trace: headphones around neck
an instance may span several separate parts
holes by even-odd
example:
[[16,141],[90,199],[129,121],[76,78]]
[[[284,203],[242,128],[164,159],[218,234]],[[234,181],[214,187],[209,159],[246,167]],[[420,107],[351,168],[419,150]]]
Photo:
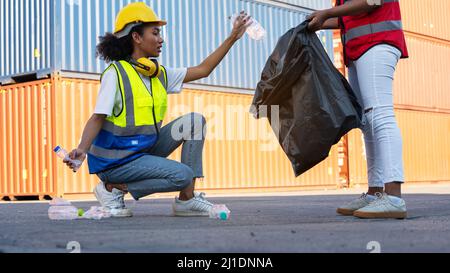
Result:
[[161,71],[161,67],[156,59],[150,59],[143,57],[136,61],[135,60],[131,58],[129,59],[129,63],[133,64],[138,72],[147,77],[153,78],[159,76]]

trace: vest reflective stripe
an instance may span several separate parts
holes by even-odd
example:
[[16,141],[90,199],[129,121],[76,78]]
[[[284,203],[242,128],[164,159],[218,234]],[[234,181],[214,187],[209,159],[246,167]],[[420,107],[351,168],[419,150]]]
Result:
[[348,30],[346,34],[345,35],[345,40],[346,44],[352,40],[359,37],[363,36],[382,32],[387,31],[401,30],[403,29],[401,21],[384,21],[379,23],[366,25],[358,27]]
[[116,160],[125,158],[130,156],[136,153],[136,151],[128,150],[121,150],[105,149],[98,146],[92,145],[90,149],[90,154],[95,156],[107,159],[116,159]]
[[126,119],[127,125],[133,125],[135,124],[134,103],[134,98],[130,81],[128,76],[124,68],[120,62],[115,62],[115,64],[122,79],[123,86],[123,90],[125,94],[126,106]]
[[[120,127],[115,125],[111,122],[107,120],[106,120],[102,128],[104,130],[113,134],[117,136],[127,136],[144,135],[148,135],[157,134],[157,131],[154,125],[150,125],[134,127],[135,126],[125,127]],[[161,128],[162,124],[162,122],[161,122],[157,124],[158,128]]]

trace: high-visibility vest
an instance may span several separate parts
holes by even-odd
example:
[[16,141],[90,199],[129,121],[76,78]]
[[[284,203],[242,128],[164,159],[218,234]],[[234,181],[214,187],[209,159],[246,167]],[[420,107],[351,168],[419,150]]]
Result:
[[130,162],[144,155],[143,150],[151,148],[157,142],[161,125],[167,111],[167,76],[165,68],[162,66],[162,72],[159,77],[151,78],[151,90],[148,89],[138,73],[132,65],[125,61],[114,62],[107,70],[114,68],[118,77],[117,85],[122,94],[122,108],[120,112],[107,118],[101,130],[92,145],[88,153],[88,160],[89,170],[92,175]]
[[[360,14],[355,16],[344,16],[339,18],[339,24],[341,29],[342,41],[344,48],[345,62],[347,66],[350,61],[356,60],[373,47],[380,44],[389,44],[399,49],[402,54],[401,58],[408,58],[408,51],[402,25],[401,13],[399,0],[384,0],[384,4],[372,12]],[[337,5],[342,5],[350,0],[337,0]],[[375,3],[378,0],[371,0]]]

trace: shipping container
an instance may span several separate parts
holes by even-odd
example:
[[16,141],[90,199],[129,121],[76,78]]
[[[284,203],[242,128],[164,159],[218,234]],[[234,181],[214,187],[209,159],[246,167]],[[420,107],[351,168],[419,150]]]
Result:
[[[188,85],[182,94],[169,97],[170,109],[166,122],[191,111],[202,113],[208,118],[209,127],[204,156],[206,178],[199,190],[230,190],[235,192],[264,190],[322,188],[368,185],[363,137],[359,130],[354,130],[333,148],[327,160],[299,178],[294,177],[291,165],[279,146],[266,120],[255,120],[248,114],[253,92],[265,62],[280,36],[303,20],[312,10],[328,8],[335,1],[287,0],[146,0],[169,25],[162,30],[167,43],[161,59],[163,64],[175,67],[196,65],[217,47],[232,28],[227,17],[245,8],[269,31],[267,39],[257,43],[246,37],[234,48],[210,78]],[[105,67],[104,63],[95,58],[95,48],[99,36],[112,29],[115,17],[120,8],[136,0],[108,1],[92,0],[7,0],[0,3],[0,83],[27,82],[0,87],[0,147],[3,152],[0,158],[0,199],[5,196],[72,196],[89,194],[100,179],[90,174],[86,165],[75,175],[61,163],[51,151],[57,144],[69,150],[78,145],[84,126],[94,108],[99,85],[99,75]],[[401,1],[406,36],[411,58],[399,62],[394,82],[394,96],[397,116],[403,135],[406,182],[450,182],[450,141],[447,136],[450,132],[450,36],[447,12],[449,1]],[[333,57],[338,68],[345,74],[337,32],[325,31],[318,33],[329,54]],[[181,151],[177,150],[170,158],[178,161]],[[29,81],[36,78],[48,78],[38,81]]]
[[294,6],[302,9],[317,10],[321,10],[326,9],[331,7],[333,2],[335,1],[323,0],[257,0],[258,2],[267,3],[273,5],[282,4],[286,4]]
[[54,176],[51,175],[52,167],[52,149],[53,137],[52,116],[50,104],[52,91],[52,86],[49,79],[35,82],[5,87],[0,87],[0,193],[0,201],[3,197],[26,196],[38,196],[42,198],[46,195],[54,195],[56,190]]
[[[5,0],[0,2],[0,60],[0,83],[4,84],[25,79],[44,77],[52,72],[78,73],[77,77],[89,78],[98,76],[107,66],[95,56],[98,37],[112,31],[116,15],[122,7],[136,0],[101,0],[24,0],[20,1]],[[278,1],[218,0],[147,0],[143,2],[153,6],[160,17],[168,21],[168,25],[162,29],[166,43],[160,61],[167,66],[176,67],[196,66],[218,47],[231,31],[232,25],[228,17],[242,10],[248,11],[268,30],[268,37],[262,41],[254,41],[246,36],[236,45],[211,77],[196,82],[205,86],[217,86],[251,90],[255,88],[266,61],[280,36],[304,20],[311,10],[291,5],[280,6]],[[318,34],[332,57],[332,35],[330,31],[323,31]],[[314,1],[324,4],[328,1]],[[305,1],[309,6],[312,1]]]
[[448,41],[450,41],[450,18],[448,14],[450,10],[450,1],[446,0],[404,0],[400,2],[402,13],[403,27],[408,32],[429,36]]
[[[434,40],[421,36],[406,34],[406,39],[410,57],[399,61],[395,74],[393,90],[394,90],[394,102],[398,109],[417,110],[435,112],[450,113],[450,42],[446,43]],[[347,73],[343,63],[343,48],[339,36],[339,32],[336,30],[334,39],[335,55],[335,65],[343,74]]]
[[[394,102],[398,108],[410,110],[450,113],[450,27],[450,17],[447,16],[450,6],[450,1],[446,0],[438,1],[426,1],[411,0],[407,1],[401,1],[406,40],[410,57],[399,62],[394,79]],[[335,65],[345,75],[342,52],[343,51],[342,44],[339,37],[339,31],[334,31]],[[429,31],[430,22],[440,22],[435,24],[434,32]]]
[[[450,1],[401,1],[401,6],[406,39],[410,58],[399,62],[394,79],[394,101],[400,126],[402,130],[404,139],[404,153],[406,182],[414,182],[450,181],[449,168],[449,152],[450,146],[446,136],[450,133],[449,121],[450,115],[450,61],[449,19],[447,15],[450,5]],[[358,130],[354,130],[347,136],[348,142],[348,159],[343,161],[349,163],[348,173],[350,180],[350,186],[367,185],[367,170],[363,134]],[[334,31],[335,64],[344,75],[347,70],[343,67],[342,44],[339,38],[339,31]],[[420,130],[420,134],[415,133]]]
[[400,60],[394,80],[394,101],[397,106],[406,109],[420,108],[420,110],[443,112],[450,113],[450,42],[446,43],[429,39],[424,37],[407,35],[407,41],[410,57],[409,59]]
[[[363,135],[356,129],[348,135],[348,153],[342,145],[333,148],[328,159],[307,173],[298,178],[294,177],[291,165],[280,148],[266,120],[256,120],[247,112],[252,99],[251,95],[193,90],[186,89],[181,95],[169,96],[170,109],[165,123],[185,113],[194,111],[204,114],[208,121],[208,136],[204,152],[205,172],[206,178],[203,184],[198,186],[202,190],[232,190],[237,193],[245,190],[278,189],[293,190],[312,188],[334,188],[343,186],[341,167],[345,166],[342,161],[348,160],[348,171],[350,186],[367,185],[367,179]],[[89,175],[87,166],[83,166],[79,173],[74,174],[52,154],[52,148],[58,144],[69,150],[78,145],[85,124],[93,111],[99,86],[98,81],[54,77],[54,79],[10,86],[1,88],[1,123],[0,142],[3,152],[1,170],[0,196],[46,195],[71,196],[90,193],[99,180],[96,176]],[[450,140],[447,136],[450,131],[450,114],[397,110],[397,116],[403,137],[406,182],[427,182],[450,181]],[[180,157],[180,149],[169,157],[177,161]],[[348,159],[342,158],[343,154],[347,154]]]
[[[450,132],[450,114],[403,110],[397,110],[396,114],[399,125],[401,129],[403,140],[403,153],[405,176],[406,183],[425,182],[450,182],[450,139],[448,136]],[[351,186],[363,185],[367,185],[367,165],[365,155],[364,137],[359,130],[354,130],[349,135],[349,163],[350,182]]]
[[[450,10],[450,1],[446,0],[400,0],[400,4],[402,16],[403,27],[405,32],[432,37],[446,41],[450,41],[450,18],[448,14]],[[336,0],[329,0],[331,5],[335,4]],[[285,2],[298,2],[295,0],[289,0]]]
[[[7,163],[0,166],[0,196],[45,195],[71,196],[90,193],[99,180],[95,175],[89,175],[87,165],[83,166],[79,172],[74,175],[52,152],[52,148],[58,145],[68,150],[75,148],[79,143],[85,125],[93,111],[99,87],[99,81],[55,77],[49,80],[9,86],[1,95],[1,135],[2,161]],[[249,112],[252,96],[243,94],[201,91],[185,89],[182,94],[169,96],[169,111],[166,123],[185,113],[196,112],[204,114],[208,121],[208,135],[204,151],[205,179],[204,184],[198,185],[200,190],[233,190],[237,193],[243,190],[279,189],[336,188],[339,182],[338,149],[333,148],[328,159],[301,177],[295,178],[291,164],[281,149],[267,121],[254,119]],[[170,158],[179,161],[181,151],[177,150]]]

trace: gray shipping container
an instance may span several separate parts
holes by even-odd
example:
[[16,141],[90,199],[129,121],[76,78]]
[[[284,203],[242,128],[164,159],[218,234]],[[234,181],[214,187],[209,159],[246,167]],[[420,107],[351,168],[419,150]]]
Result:
[[[86,78],[98,78],[107,65],[94,55],[99,36],[112,31],[116,15],[121,8],[136,0],[1,0],[0,5],[0,84],[5,84],[45,77],[52,73],[57,72],[67,77]],[[163,35],[166,41],[160,61],[166,66],[175,67],[184,67],[197,65],[213,51],[227,37],[232,27],[228,17],[241,10],[246,10],[268,30],[268,37],[262,41],[254,41],[246,36],[237,44],[216,71],[209,78],[196,82],[204,87],[225,87],[250,92],[255,88],[265,63],[280,36],[288,30],[302,22],[312,10],[331,6],[330,0],[297,0],[293,1],[243,0],[146,0],[145,3],[153,7],[160,17],[168,21],[168,25],[163,28]],[[331,58],[333,53],[332,36],[331,31],[324,31],[319,34]]]

